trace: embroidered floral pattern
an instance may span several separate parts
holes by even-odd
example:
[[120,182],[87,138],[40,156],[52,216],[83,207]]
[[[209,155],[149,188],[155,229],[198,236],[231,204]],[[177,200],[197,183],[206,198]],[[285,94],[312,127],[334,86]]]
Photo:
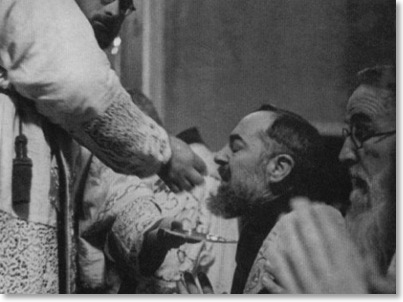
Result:
[[150,175],[158,171],[161,163],[169,160],[171,153],[167,135],[163,129],[158,126],[155,122],[139,110],[133,103],[127,93],[122,93],[107,109],[103,115],[91,120],[84,125],[84,129],[88,134],[96,143],[101,151],[107,157],[101,156],[106,160],[110,160],[110,164],[117,172],[142,176],[145,175]]
[[27,222],[23,220],[17,219],[0,210],[0,293],[4,293],[11,294],[15,293],[32,294],[53,294],[58,293],[58,267],[57,234],[56,229],[51,227],[40,224]]
[[[200,243],[184,244],[176,249],[171,249],[167,254],[164,261],[159,268],[151,278],[140,278],[136,293],[143,294],[168,294],[177,293],[176,281],[180,280],[181,274],[186,271],[194,273],[198,270],[207,271],[214,262],[214,257],[211,252],[212,247],[211,243],[202,242]],[[196,188],[192,193],[184,192],[180,194],[174,194],[169,189],[159,178],[156,177],[150,180],[149,184],[153,192],[153,200],[161,210],[163,217],[171,216],[180,221],[185,229],[191,228],[195,228],[199,231],[208,232],[210,228],[211,221],[211,214],[208,213],[205,203],[211,188]]]

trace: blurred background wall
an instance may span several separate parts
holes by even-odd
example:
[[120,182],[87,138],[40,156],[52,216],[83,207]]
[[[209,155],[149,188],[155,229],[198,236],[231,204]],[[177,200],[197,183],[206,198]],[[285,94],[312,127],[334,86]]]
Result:
[[330,134],[339,134],[345,103],[354,86],[355,73],[361,69],[379,63],[395,63],[395,16],[396,2],[387,0],[171,0],[135,0],[137,11],[126,22],[121,35],[122,39],[120,70],[123,84],[129,88],[139,88],[154,100],[168,130],[174,134],[196,124],[213,150],[221,148],[229,133],[241,117],[266,102],[297,112],[320,127],[323,132]]

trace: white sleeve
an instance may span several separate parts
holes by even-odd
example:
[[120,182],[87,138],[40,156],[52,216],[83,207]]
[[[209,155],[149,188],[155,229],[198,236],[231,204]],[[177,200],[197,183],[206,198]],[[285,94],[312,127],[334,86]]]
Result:
[[[130,97],[122,87],[117,76],[111,68],[106,56],[97,44],[91,27],[74,0],[0,0],[0,64],[7,72],[8,80],[20,94],[34,101],[38,111],[53,122],[64,128],[108,165],[119,172],[133,174],[151,174],[156,172],[161,164],[167,162],[171,155],[168,137],[165,131],[139,110],[131,101]],[[120,123],[109,123],[115,112],[119,114]],[[106,121],[102,120],[106,113]],[[128,124],[135,125],[129,128]]]

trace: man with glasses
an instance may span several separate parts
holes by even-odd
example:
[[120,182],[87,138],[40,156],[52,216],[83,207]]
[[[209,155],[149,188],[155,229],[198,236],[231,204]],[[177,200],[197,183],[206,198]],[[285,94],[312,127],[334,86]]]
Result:
[[[333,220],[322,216],[304,201],[295,204],[296,218],[288,222],[288,226],[279,237],[283,238],[282,243],[286,247],[279,252],[274,250],[271,255],[267,255],[266,274],[261,281],[270,293],[335,293],[339,294],[354,293],[396,293],[396,145],[396,91],[395,66],[377,66],[360,72],[358,76],[360,84],[348,101],[346,116],[347,127],[343,131],[345,140],[339,156],[340,161],[348,166],[352,185],[350,196],[351,204],[346,214],[344,226],[337,225]],[[298,240],[287,243],[285,238],[292,238],[296,233]]]
[[346,215],[346,222],[351,234],[361,253],[374,265],[382,276],[386,274],[395,254],[396,246],[396,91],[395,66],[379,66],[374,68],[364,70],[359,73],[360,84],[350,98],[347,106],[346,121],[349,127],[344,130],[345,141],[339,156],[340,161],[348,166],[352,182],[352,190],[350,196],[351,206]]

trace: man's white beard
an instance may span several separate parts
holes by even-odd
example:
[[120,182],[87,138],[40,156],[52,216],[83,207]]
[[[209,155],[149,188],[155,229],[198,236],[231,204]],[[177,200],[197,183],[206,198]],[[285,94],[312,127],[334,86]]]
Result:
[[[391,257],[391,251],[395,251],[395,214],[395,200],[377,188],[371,188],[369,194],[358,196],[361,200],[352,200],[352,206],[348,211],[346,217],[346,224],[353,239],[365,259],[372,262],[381,273],[386,273]],[[370,193],[373,200],[362,200],[363,198],[368,199]]]

